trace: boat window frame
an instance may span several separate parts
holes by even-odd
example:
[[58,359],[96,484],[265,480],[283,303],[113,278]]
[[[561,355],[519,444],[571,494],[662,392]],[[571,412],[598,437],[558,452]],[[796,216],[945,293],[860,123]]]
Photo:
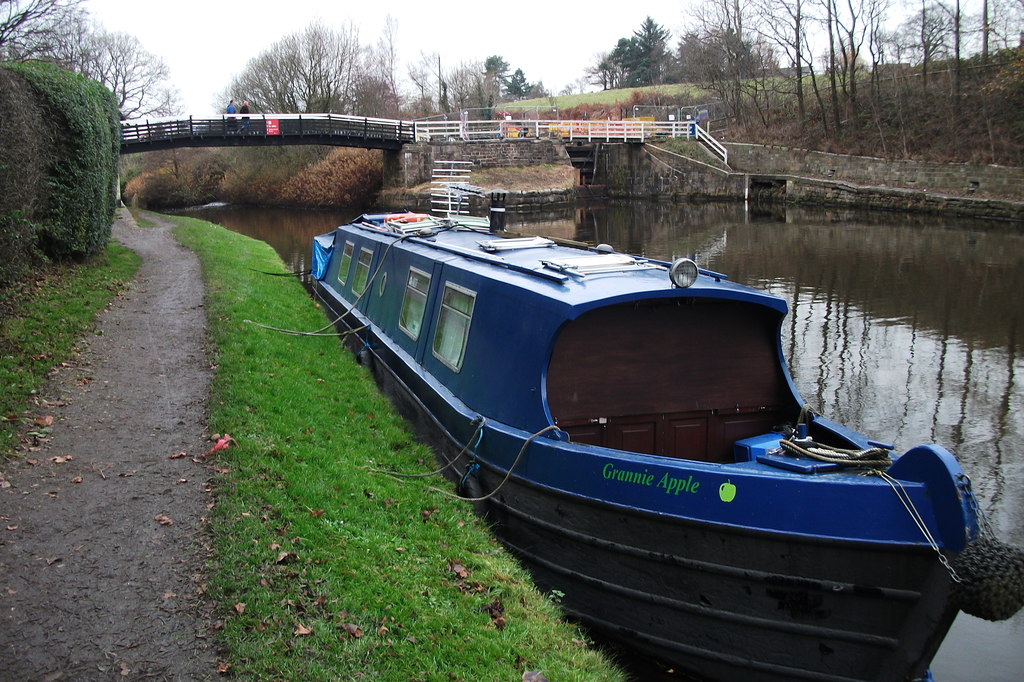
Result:
[[[370,283],[370,272],[374,255],[374,249],[363,246],[360,249],[359,258],[356,260],[355,271],[353,275],[352,288],[352,292],[357,295],[362,295],[366,290]],[[361,272],[365,272],[365,277],[361,282],[359,276]],[[364,254],[369,254],[364,267],[363,258]]]
[[[477,292],[449,281],[445,281],[442,288],[437,306],[438,314],[431,345],[433,356],[455,372],[460,372],[463,365],[475,308]],[[439,352],[438,347],[439,338],[448,328],[447,320],[460,318],[466,320],[460,333],[461,339],[457,359],[448,357]],[[446,294],[450,291],[469,296],[470,304],[468,314],[448,304]]]
[[[399,328],[413,340],[418,340],[426,314],[427,306],[432,278],[432,274],[418,268],[410,266],[399,314]],[[405,325],[405,313],[410,300],[410,291],[414,291],[417,295],[422,294],[422,304],[417,322],[416,329],[411,329]],[[425,282],[425,287],[422,292],[411,285],[410,281],[414,273],[421,277]]]
[[352,258],[354,251],[355,245],[354,241],[346,240],[343,250],[337,274],[337,281],[340,286],[344,286],[348,279],[351,268]]

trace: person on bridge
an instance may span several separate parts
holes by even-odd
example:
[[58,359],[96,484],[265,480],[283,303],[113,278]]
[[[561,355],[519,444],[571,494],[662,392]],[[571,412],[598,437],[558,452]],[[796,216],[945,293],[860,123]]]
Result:
[[236,122],[234,116],[232,115],[236,113],[235,101],[232,98],[226,108],[226,113],[229,115],[227,119],[227,126],[228,130],[234,130],[236,126]]
[[243,114],[241,127],[243,131],[248,131],[250,126],[250,118],[246,115],[250,113],[248,101],[243,101],[238,113]]

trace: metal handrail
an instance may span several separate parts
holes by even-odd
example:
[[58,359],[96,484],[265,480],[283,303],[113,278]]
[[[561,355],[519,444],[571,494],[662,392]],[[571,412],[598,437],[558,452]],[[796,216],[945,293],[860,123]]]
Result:
[[465,141],[485,139],[514,139],[552,137],[566,140],[642,142],[653,137],[695,137],[698,126],[692,121],[671,122],[628,120],[543,120],[416,121],[416,141],[444,140]]
[[694,121],[598,120],[484,120],[415,121],[330,114],[236,114],[204,118],[159,118],[122,122],[122,146],[144,146],[150,143],[187,139],[196,141],[244,136],[323,137],[337,136],[353,140],[372,140],[390,145],[411,142],[554,138],[567,141],[606,142],[644,142],[653,138],[689,138],[698,140],[727,163],[728,150]]

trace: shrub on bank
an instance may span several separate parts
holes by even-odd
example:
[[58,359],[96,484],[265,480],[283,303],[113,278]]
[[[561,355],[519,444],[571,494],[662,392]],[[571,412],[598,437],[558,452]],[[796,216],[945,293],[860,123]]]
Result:
[[199,150],[186,154],[180,152],[163,157],[155,157],[155,162],[133,177],[125,186],[124,199],[132,204],[150,208],[191,206],[216,201],[245,205],[280,206],[311,208],[342,207],[372,204],[381,188],[383,163],[381,152],[361,149],[318,147],[273,147],[229,150]]
[[[80,260],[99,252],[108,243],[116,198],[120,129],[117,107],[112,93],[97,82],[44,62],[3,65],[6,82],[19,81],[15,101],[7,93],[7,88],[0,88],[0,100],[8,100],[4,106],[15,111],[23,123],[20,131],[30,137],[24,143],[31,156],[13,156],[8,152],[0,165],[0,188],[23,184],[22,163],[33,167],[31,187],[20,193],[19,206],[8,206],[4,212],[9,218],[13,211],[21,211],[23,218],[36,226],[38,247],[53,260]],[[0,260],[7,260],[11,254],[0,253]],[[5,133],[5,146],[11,135]]]

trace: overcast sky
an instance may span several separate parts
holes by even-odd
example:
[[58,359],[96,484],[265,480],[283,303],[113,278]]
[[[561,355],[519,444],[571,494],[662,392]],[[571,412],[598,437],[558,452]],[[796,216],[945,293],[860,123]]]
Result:
[[606,4],[603,11],[596,3],[523,0],[508,2],[463,2],[419,0],[319,0],[233,0],[174,0],[166,3],[143,0],[86,0],[85,7],[107,30],[128,32],[141,40],[147,50],[165,60],[187,115],[206,115],[220,111],[222,105],[216,97],[244,67],[248,60],[282,37],[301,30],[318,18],[328,25],[340,26],[349,20],[359,29],[360,43],[375,44],[381,36],[387,15],[393,16],[397,22],[401,78],[405,78],[407,65],[419,62],[422,53],[440,53],[444,69],[499,54],[514,70],[521,67],[529,83],[542,82],[554,95],[582,76],[585,68],[594,64],[596,54],[612,50],[619,38],[631,36],[648,15],[673,33],[673,45],[683,25],[683,1],[659,0]]

